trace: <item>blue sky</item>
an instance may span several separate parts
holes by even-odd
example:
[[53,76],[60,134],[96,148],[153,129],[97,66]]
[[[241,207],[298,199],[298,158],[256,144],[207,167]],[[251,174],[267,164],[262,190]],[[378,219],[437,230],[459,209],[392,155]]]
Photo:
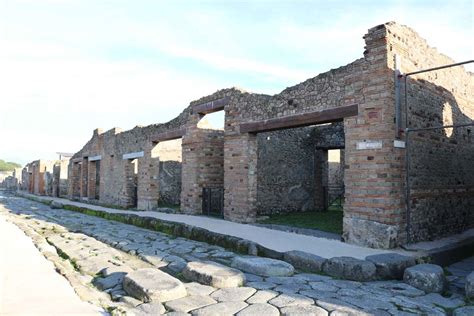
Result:
[[253,92],[273,94],[327,70],[344,65],[362,56],[364,43],[362,37],[370,27],[392,20],[412,27],[432,45],[457,61],[473,59],[473,1],[210,1],[78,0],[0,0],[0,157],[25,163],[38,158],[55,159],[55,151],[76,152],[86,143],[95,127],[131,129],[135,126],[169,121],[177,115],[193,100],[222,88],[237,86]]

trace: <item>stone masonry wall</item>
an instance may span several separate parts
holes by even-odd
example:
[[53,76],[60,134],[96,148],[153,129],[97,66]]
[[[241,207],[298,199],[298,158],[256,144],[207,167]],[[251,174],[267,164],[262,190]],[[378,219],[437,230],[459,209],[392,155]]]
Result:
[[[474,226],[474,143],[473,126],[461,128],[432,130],[410,133],[410,158],[411,210],[410,220],[411,224],[409,238],[411,242],[434,239],[463,231]],[[459,66],[408,77],[408,127],[419,128],[472,123],[474,119],[474,74],[466,71]],[[402,26],[391,24],[389,40],[392,49],[391,54],[397,54],[401,62],[401,69],[403,73],[456,63],[452,59],[438,52],[427,44],[415,31]]]
[[270,215],[278,213],[287,213],[296,211],[321,210],[322,205],[315,205],[316,183],[323,183],[334,182],[322,177],[335,177],[336,172],[341,172],[334,167],[331,172],[325,172],[321,173],[315,168],[316,158],[319,149],[326,148],[344,148],[344,135],[342,125],[334,125],[297,128],[258,134],[257,139],[258,152],[257,173],[257,215]]

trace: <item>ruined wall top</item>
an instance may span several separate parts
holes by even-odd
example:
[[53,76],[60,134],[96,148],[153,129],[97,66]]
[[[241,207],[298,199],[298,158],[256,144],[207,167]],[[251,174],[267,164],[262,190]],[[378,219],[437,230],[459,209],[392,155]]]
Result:
[[[138,126],[130,130],[125,131],[115,128],[104,132],[100,129],[95,130],[92,138],[73,158],[89,155],[99,151],[99,147],[106,146],[107,151],[122,152],[143,150],[143,144],[150,136],[163,132],[185,127],[193,114],[193,106],[226,97],[231,100],[225,108],[226,112],[226,125],[225,129],[227,134],[239,133],[237,122],[244,122],[268,119],[313,111],[323,110],[357,103],[364,104],[363,88],[368,84],[365,75],[372,65],[379,63],[382,58],[386,66],[385,73],[394,68],[393,54],[403,54],[402,71],[409,71],[436,66],[455,62],[450,58],[437,52],[435,48],[430,47],[425,40],[409,27],[392,22],[388,22],[369,29],[363,37],[365,41],[365,45],[362,57],[344,66],[327,71],[293,86],[288,87],[279,93],[271,96],[263,94],[251,93],[239,88],[229,88],[220,90],[191,102],[189,106],[177,117],[166,123],[154,124],[144,127]],[[450,70],[456,78],[454,82],[441,82],[449,89],[459,89],[468,99],[472,99],[474,74],[467,72],[461,67],[457,67]],[[135,142],[127,141],[133,137]]]

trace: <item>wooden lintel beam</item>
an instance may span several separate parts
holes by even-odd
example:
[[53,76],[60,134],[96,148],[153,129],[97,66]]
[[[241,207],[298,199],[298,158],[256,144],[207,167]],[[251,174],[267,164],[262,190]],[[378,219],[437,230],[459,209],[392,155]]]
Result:
[[181,129],[180,129],[164,132],[161,133],[156,135],[152,138],[152,142],[156,143],[165,141],[177,139],[181,138],[185,135],[186,131],[187,130],[183,128]]
[[196,105],[193,108],[193,112],[196,113],[203,114],[207,114],[223,110],[225,106],[225,105],[229,104],[230,98],[231,97],[226,97],[215,100],[209,102]]
[[304,113],[278,118],[260,121],[244,123],[240,124],[240,133],[254,133],[265,132],[283,129],[293,128],[326,123],[342,121],[346,117],[354,116],[358,115],[358,104],[353,104],[355,105],[344,106],[326,110]]

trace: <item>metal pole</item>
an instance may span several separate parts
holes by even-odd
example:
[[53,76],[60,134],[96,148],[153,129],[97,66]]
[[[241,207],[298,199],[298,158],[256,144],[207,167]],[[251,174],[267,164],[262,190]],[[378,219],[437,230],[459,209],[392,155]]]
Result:
[[406,208],[406,230],[407,244],[409,244],[411,239],[410,237],[411,225],[411,212],[410,207],[411,209],[410,198],[411,200],[410,192],[411,188],[410,187],[410,179],[409,175],[410,161],[410,143],[409,138],[411,130],[407,129],[406,130],[406,149],[405,153],[406,185],[406,192],[405,196],[406,202],[405,200]]
[[407,92],[408,94],[407,85],[407,77],[405,74],[404,79],[404,99],[405,117],[405,128],[408,128],[408,103]]
[[421,70],[417,71],[411,72],[404,74],[404,76],[408,76],[421,73],[433,71],[448,68],[458,66],[474,62],[474,60],[470,60],[466,61],[457,63],[440,66],[426,69]]
[[407,132],[420,131],[434,130],[438,129],[453,128],[458,128],[463,127],[474,126],[474,122],[470,123],[461,124],[453,125],[445,125],[432,127],[422,128],[407,128],[406,130]]

